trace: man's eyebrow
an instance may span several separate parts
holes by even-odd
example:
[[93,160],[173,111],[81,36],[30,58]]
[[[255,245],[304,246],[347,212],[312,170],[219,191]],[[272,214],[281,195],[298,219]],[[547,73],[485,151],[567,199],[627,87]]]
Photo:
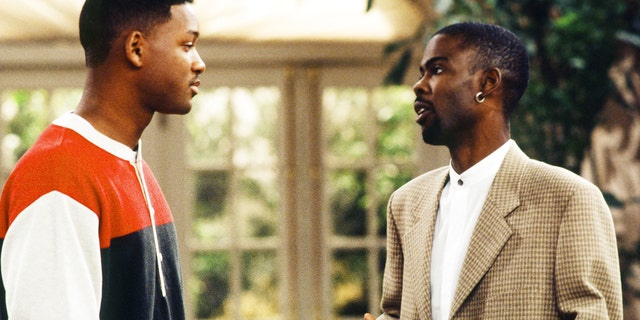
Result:
[[195,30],[191,30],[187,31],[187,34],[191,34],[192,35],[196,38],[198,38],[200,34],[199,31]]
[[426,70],[430,69],[432,65],[440,61],[444,61],[448,60],[448,58],[443,56],[435,56],[437,57],[433,57],[428,60],[423,64],[419,66],[420,73],[421,72],[426,72]]
[[424,66],[427,68],[435,63],[436,63],[440,61],[447,61],[448,59],[447,57],[443,56],[437,56],[431,58],[425,62]]

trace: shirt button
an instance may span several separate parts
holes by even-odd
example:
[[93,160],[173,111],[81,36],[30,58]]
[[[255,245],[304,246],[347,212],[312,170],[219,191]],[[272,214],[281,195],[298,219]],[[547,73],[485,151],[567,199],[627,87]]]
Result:
[[464,184],[463,180],[460,179],[457,181],[458,185],[462,186]]

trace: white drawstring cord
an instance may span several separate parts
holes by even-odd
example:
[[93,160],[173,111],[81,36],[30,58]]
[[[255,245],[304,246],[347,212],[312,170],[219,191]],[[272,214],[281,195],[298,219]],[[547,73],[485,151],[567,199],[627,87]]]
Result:
[[152,205],[147,186],[144,178],[144,174],[142,165],[141,150],[141,143],[139,142],[134,166],[136,173],[142,189],[143,194],[149,213],[151,221],[156,254],[156,258],[160,281],[161,289],[163,297],[166,297],[166,286],[163,271],[162,265],[161,263],[163,259],[162,254],[160,250],[155,220],[155,211]]

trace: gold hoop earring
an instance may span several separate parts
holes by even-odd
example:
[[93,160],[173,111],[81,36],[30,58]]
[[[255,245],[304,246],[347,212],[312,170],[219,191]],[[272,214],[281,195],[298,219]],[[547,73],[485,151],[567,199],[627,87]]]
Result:
[[478,92],[475,96],[475,101],[478,103],[483,103],[485,101],[485,97],[482,91]]

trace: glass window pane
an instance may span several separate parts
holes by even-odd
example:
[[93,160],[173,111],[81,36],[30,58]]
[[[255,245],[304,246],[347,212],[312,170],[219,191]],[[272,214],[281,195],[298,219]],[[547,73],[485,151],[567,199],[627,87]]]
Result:
[[229,297],[229,282],[230,264],[229,255],[224,253],[203,253],[194,255],[193,265],[194,276],[190,279],[192,291],[191,294],[195,295],[196,313],[197,319],[214,319],[224,314],[225,303]]
[[239,195],[235,207],[236,214],[238,214],[242,222],[242,235],[245,237],[267,237],[276,235],[278,227],[278,191],[277,174],[275,170],[271,170],[265,169],[256,169],[243,171],[239,183]]
[[209,171],[207,172],[198,172],[196,175],[196,201],[193,216],[193,228],[195,237],[202,240],[217,240],[229,237],[229,218],[226,210],[228,186],[229,182],[227,171]]
[[234,166],[239,167],[273,165],[276,163],[277,150],[275,146],[277,130],[277,106],[279,102],[279,91],[274,88],[259,88],[252,90],[245,88],[238,88],[233,90],[231,97],[231,101],[234,115],[233,126],[234,142]]
[[367,89],[353,88],[329,88],[324,91],[323,97],[325,125],[325,133],[327,144],[327,157],[330,162],[341,161],[356,161],[365,157],[368,153],[369,147],[366,140],[366,133],[370,132],[367,127],[367,118],[369,114],[369,94]]
[[377,122],[379,129],[377,136],[377,145],[376,154],[380,157],[384,158],[409,160],[412,156],[415,143],[415,139],[418,128],[414,121],[415,115],[413,108],[414,94],[408,87],[386,87],[374,91],[373,97],[373,105],[376,111]]
[[364,236],[366,233],[366,210],[367,206],[366,201],[366,171],[362,170],[332,170],[329,175],[329,179],[327,187],[329,191],[331,214],[333,221],[333,233],[337,235],[352,236]]
[[187,145],[187,155],[190,163],[197,164],[204,162],[212,163],[224,163],[231,151],[229,102],[230,88],[219,88],[214,90],[203,90],[193,101],[193,107],[191,112],[187,116],[187,128],[190,136]]
[[277,262],[277,254],[275,250],[267,251],[245,252],[243,255],[243,291],[240,303],[241,305],[241,319],[263,319],[271,317],[277,317],[280,313],[280,295],[278,283],[278,274],[279,270]]
[[12,167],[16,162],[28,149],[35,141],[45,127],[49,124],[48,107],[49,93],[45,90],[9,90],[4,93],[2,104],[2,115],[6,128],[6,134],[2,140],[3,155],[6,155],[5,164]]
[[336,250],[333,255],[333,264],[332,281],[334,312],[340,316],[357,316],[361,317],[366,312],[370,312],[368,304],[368,266],[367,254],[365,250]]

